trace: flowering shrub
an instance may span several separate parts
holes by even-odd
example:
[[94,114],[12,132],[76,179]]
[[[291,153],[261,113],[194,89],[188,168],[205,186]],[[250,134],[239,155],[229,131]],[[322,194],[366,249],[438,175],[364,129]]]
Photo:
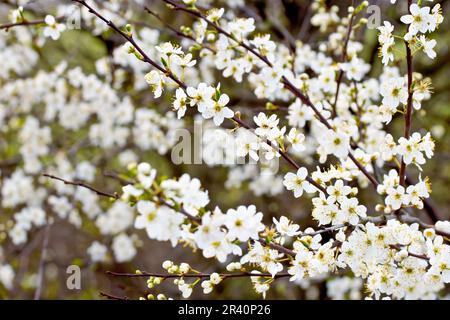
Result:
[[[110,283],[117,277],[143,278],[151,292],[139,292],[141,299],[180,297],[171,287],[160,287],[172,279],[184,299],[199,290],[208,295],[237,278],[249,278],[253,290],[264,298],[284,277],[289,288],[312,288],[318,283],[325,283],[328,299],[438,299],[446,296],[450,279],[450,222],[430,203],[431,183],[425,169],[426,162],[434,156],[435,143],[431,133],[414,127],[413,114],[422,112],[432,94],[431,80],[414,70],[414,58],[436,59],[437,40],[430,38],[443,22],[442,6],[432,1],[407,1],[399,23],[387,17],[377,29],[381,69],[378,73],[362,56],[364,31],[368,33],[367,0],[340,9],[319,0],[312,3],[310,24],[319,30],[323,41],[301,42],[279,26],[288,44],[258,30],[265,22],[237,14],[244,1],[225,1],[217,9],[211,1],[161,0],[166,6],[157,6],[187,20],[187,24],[178,29],[142,1],[103,2],[76,0],[38,18],[40,11],[25,7],[10,9],[10,23],[1,25],[0,42],[2,66],[0,74],[1,173],[1,213],[0,282],[7,297],[13,297],[24,282],[23,262],[14,262],[11,246],[27,254],[41,231],[43,240],[37,273],[30,280],[35,299],[40,297],[46,281],[46,260],[57,259],[57,249],[49,259],[49,233],[67,221],[90,239],[84,248],[84,263],[91,266],[125,263],[136,271],[108,270]],[[62,42],[68,33],[87,34],[110,44],[107,53],[99,53],[89,70],[42,51],[50,44]],[[202,259],[216,260],[213,271],[197,270],[191,262],[175,261],[167,251],[162,272],[138,271],[133,259],[153,253],[146,251],[145,238],[183,247],[184,253],[200,252]],[[211,175],[225,166],[227,177],[223,183],[228,192],[251,190],[252,196],[235,207],[220,199],[221,188],[208,192],[199,179],[183,171],[168,175],[162,163],[169,159],[178,164],[203,164]],[[256,205],[265,197],[301,203],[314,227],[303,227],[293,210],[268,215]],[[204,131],[192,162],[190,140],[187,148],[180,140],[193,123]],[[390,123],[399,117],[404,123],[403,136],[391,130]],[[243,91],[254,97],[248,108],[238,103]],[[78,13],[80,31],[69,27],[73,14]],[[160,30],[145,21],[151,17],[163,26]],[[76,43],[67,51],[76,53]]]

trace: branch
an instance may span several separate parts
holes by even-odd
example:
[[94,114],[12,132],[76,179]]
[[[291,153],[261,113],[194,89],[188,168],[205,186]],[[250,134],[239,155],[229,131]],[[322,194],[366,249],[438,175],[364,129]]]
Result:
[[[208,278],[212,275],[209,273],[198,273],[176,274],[171,274],[151,273],[139,271],[139,273],[121,273],[109,271],[106,271],[107,274],[112,276],[119,277],[131,277],[129,278],[138,277],[156,277],[164,279],[179,278]],[[287,273],[279,273],[274,276],[272,274],[268,273],[244,272],[242,273],[219,273],[219,275],[223,280],[229,278],[255,277],[262,277],[279,278],[290,277],[291,275]]]
[[[29,20],[24,20],[20,22],[13,23],[9,23],[0,25],[0,30],[5,29],[5,31],[7,31],[11,28],[18,26],[33,26],[37,25],[46,24],[44,19],[38,19],[40,20],[27,21]],[[65,18],[66,17],[62,16],[60,17],[56,17],[55,20],[59,22]]]
[[[412,56],[412,52],[408,42],[405,40],[406,51],[407,67],[408,89],[408,94],[407,107],[405,115],[405,119],[404,138],[409,140],[410,135],[412,119],[413,105],[412,79],[413,75]],[[400,179],[400,185],[405,185],[406,167],[403,157],[402,156],[399,175]],[[410,6],[413,0],[408,0],[408,9]]]
[[[352,31],[355,14],[355,10],[352,11],[350,19],[344,43],[342,54],[340,59],[341,63],[344,63],[347,57],[347,49],[351,34]],[[334,102],[332,106],[333,110],[333,117],[337,117],[337,112],[336,107],[339,95],[341,82],[342,82],[343,75],[344,73],[342,69],[341,69],[338,76],[337,85],[336,91],[334,99]],[[352,0],[352,7],[354,7],[354,0]]]
[[47,224],[45,230],[41,253],[37,278],[37,283],[36,290],[34,296],[34,300],[39,300],[40,298],[44,282],[45,265],[45,261],[47,256],[47,252],[49,241],[51,225],[51,221],[47,221]]
[[[408,255],[412,257],[414,257],[419,259],[426,260],[428,261],[429,259],[427,256],[413,253],[408,251]],[[400,245],[391,245],[390,247],[399,251],[403,249],[402,248]]]
[[208,50],[216,54],[216,50],[207,45],[200,43],[192,36],[178,30],[162,19],[160,15],[155,12],[151,10],[146,6],[145,5],[144,10],[154,17],[159,21],[167,28],[179,37],[183,38],[188,39]]
[[107,197],[115,199],[119,199],[119,197],[117,193],[111,193],[99,190],[83,182],[79,181],[69,181],[59,177],[52,175],[43,173],[42,176],[52,179],[60,181],[67,185],[71,185],[86,188],[92,191],[101,196]]
[[110,294],[104,292],[100,292],[99,295],[108,298],[110,300],[129,300],[129,298],[125,296],[126,297],[121,297]]
[[[96,193],[101,196],[112,198],[116,200],[120,199],[120,196],[115,192],[114,194],[102,191],[95,188],[83,182],[79,181],[70,181],[51,175],[43,174],[43,176],[63,182],[68,185],[72,185],[86,188]],[[158,201],[159,201],[168,207],[182,214],[192,221],[197,223],[201,223],[201,218],[192,215],[185,211],[181,204],[178,208],[168,202],[163,197],[157,196]],[[273,249],[286,254],[294,257],[296,253],[294,251],[277,244],[270,242],[268,244],[264,238],[259,238],[258,241],[262,244],[267,245]]]

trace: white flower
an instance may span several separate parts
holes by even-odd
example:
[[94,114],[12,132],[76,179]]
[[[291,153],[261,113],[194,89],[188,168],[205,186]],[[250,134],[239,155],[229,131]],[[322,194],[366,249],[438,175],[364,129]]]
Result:
[[223,76],[227,78],[228,77],[233,76],[234,78],[238,83],[242,82],[242,77],[245,71],[243,67],[242,62],[240,59],[234,59],[229,62],[227,66],[224,70],[223,72]]
[[162,54],[168,57],[174,55],[178,56],[183,55],[183,51],[182,51],[181,47],[180,47],[176,45],[175,46],[170,42],[166,42],[159,46],[157,46],[155,47],[157,51],[158,51]]
[[244,37],[251,32],[255,31],[255,24],[254,26],[255,20],[252,18],[239,18],[229,23],[227,27],[229,32],[234,35],[239,39]]
[[190,52],[189,54],[181,56],[179,55],[174,55],[172,61],[177,65],[178,65],[183,68],[190,67],[194,66],[196,64],[196,60],[192,60],[192,55]]
[[289,125],[300,128],[304,128],[306,121],[312,120],[314,118],[314,114],[312,110],[307,106],[302,104],[302,102],[298,99],[296,99],[294,103],[289,106],[289,116],[288,114]]
[[231,262],[231,263],[227,265],[226,270],[227,268],[227,271],[231,272],[241,270],[242,266],[239,262]]
[[414,132],[409,139],[402,137],[398,140],[397,153],[403,156],[403,161],[407,164],[414,163],[418,165],[421,165],[425,163],[425,159],[421,151],[421,145],[422,139],[419,132]]
[[303,279],[304,278],[309,276],[309,274],[311,266],[310,264],[313,259],[313,253],[304,249],[296,254],[295,259],[292,263],[292,266],[288,268],[288,273],[293,276],[290,279],[290,281],[294,281]]
[[155,179],[156,175],[156,169],[152,169],[149,163],[140,163],[137,167],[137,178],[144,188],[148,188],[147,189],[151,187]]
[[208,294],[212,292],[214,287],[214,285],[210,282],[212,281],[206,280],[201,283],[201,287],[203,288],[203,292],[204,294]]
[[183,216],[181,214],[166,206],[157,207],[153,202],[145,200],[140,200],[137,204],[137,208],[139,215],[135,221],[135,229],[145,229],[149,238],[158,240],[159,241],[171,241],[172,245],[176,245],[181,234],[181,230],[180,226],[184,220]]
[[207,12],[207,19],[211,21],[216,22],[222,17],[225,11],[225,9],[223,8],[218,9],[214,8]]
[[437,221],[435,225],[436,230],[448,233],[450,233],[450,221]]
[[393,37],[391,37],[383,43],[381,50],[382,58],[382,62],[385,66],[389,64],[390,61],[394,61],[394,55],[393,48],[395,43]]
[[408,96],[408,92],[406,84],[405,79],[401,77],[392,78],[382,83],[380,89],[380,93],[383,97],[382,103],[392,108],[397,108],[400,103],[405,104],[407,103]]
[[225,118],[232,118],[234,115],[234,113],[230,108],[226,107],[226,106],[230,100],[228,95],[224,94],[222,94],[217,102],[216,100],[214,104],[214,105],[205,110],[202,114],[205,119],[208,119],[213,118],[214,123],[217,127],[218,126],[222,124]]
[[166,270],[170,269],[174,264],[173,263],[173,262],[169,260],[165,260],[162,265],[162,267]]
[[281,216],[278,222],[274,216],[273,221],[274,223],[278,232],[283,236],[288,236],[292,237],[297,235],[301,233],[298,231],[300,227],[298,224],[293,224],[287,217],[283,216]]
[[434,47],[435,47],[437,42],[433,39],[428,41],[424,35],[419,36],[419,40],[423,48],[423,50],[427,55],[430,59],[434,59],[436,56],[436,52],[434,51]]
[[60,36],[60,33],[64,31],[66,29],[65,25],[57,23],[55,18],[51,15],[47,15],[45,18],[45,22],[47,26],[44,28],[43,33],[45,37],[49,37],[53,39],[54,40],[58,40]]
[[338,219],[342,221],[343,222],[347,222],[351,224],[352,225],[357,225],[359,221],[359,218],[365,218],[366,216],[366,212],[367,210],[365,206],[361,205],[358,204],[358,199],[356,198],[351,198],[349,199],[345,199],[341,204],[341,209],[338,214]]
[[13,10],[10,11],[10,18],[12,23],[18,23],[22,21],[23,19],[23,10],[24,10],[22,6],[19,6],[17,9]]
[[344,185],[344,184],[343,180],[337,180],[334,185],[330,186],[328,186],[326,190],[328,195],[329,195],[328,201],[332,203],[336,202],[342,203],[347,199],[347,195],[351,194],[352,188],[349,186]]
[[222,280],[222,279],[218,273],[215,272],[210,275],[210,280],[213,285],[218,285]]
[[131,197],[138,197],[143,194],[143,190],[138,189],[132,185],[127,185],[121,188],[123,193],[121,198],[125,200],[126,201]]
[[88,253],[93,263],[94,262],[104,262],[106,258],[107,252],[107,247],[97,241],[94,241],[87,250]]
[[182,294],[182,297],[186,299],[190,297],[192,293],[193,289],[193,285],[189,283],[186,283],[182,280],[181,279],[178,283],[178,287]]
[[425,33],[429,30],[431,22],[433,21],[433,17],[430,14],[430,7],[424,7],[420,8],[417,4],[413,3],[409,9],[411,14],[404,15],[400,18],[401,22],[406,23],[404,24],[409,24],[408,35],[405,39],[409,41],[410,37],[416,35],[418,32]]
[[244,264],[249,263],[259,264],[263,270],[268,271],[273,277],[279,272],[283,270],[283,266],[278,260],[284,255],[275,250],[267,247],[263,247],[260,242],[255,242],[251,250],[245,255],[241,259],[240,263]]
[[243,128],[239,128],[237,131],[236,144],[236,149],[237,147],[236,154],[240,157],[244,157],[248,154],[252,160],[258,161],[259,159],[258,151],[260,146],[258,139],[254,134]]
[[391,207],[393,210],[397,210],[401,208],[402,204],[406,204],[408,203],[408,199],[405,195],[405,189],[403,186],[399,186],[395,188],[391,187],[386,190],[387,194],[387,196],[385,199],[385,203],[386,205]]
[[145,75],[145,79],[146,81],[150,86],[154,94],[154,98],[159,98],[162,94],[163,89],[165,84],[164,78],[161,74],[161,73],[155,70],[151,71]]
[[263,231],[265,227],[261,222],[263,216],[261,212],[256,213],[256,207],[252,205],[248,207],[243,206],[239,206],[237,210],[233,209],[228,210],[225,216],[225,224],[228,229],[228,236],[232,239],[237,239],[244,242],[250,239],[258,239],[259,235],[259,232]]
[[261,111],[258,115],[253,118],[254,121],[258,127],[255,131],[256,134],[262,137],[268,137],[273,128],[277,127],[279,120],[275,114],[274,114],[269,117],[267,117],[267,115],[262,112]]
[[380,32],[379,36],[378,37],[378,41],[382,44],[383,44],[388,41],[392,38],[392,33],[394,29],[394,26],[389,22],[388,21],[384,21],[384,26],[381,26],[377,28]]
[[423,203],[422,199],[427,198],[429,198],[430,194],[429,196],[430,191],[426,181],[421,181],[415,185],[411,185],[407,187],[406,191],[408,195],[409,199],[408,200],[411,204],[421,209],[423,208]]
[[15,273],[11,265],[7,264],[0,264],[0,283],[3,284],[6,289],[12,289],[13,285],[13,281],[14,279]]
[[116,261],[120,263],[124,262],[129,261],[135,256],[137,252],[132,240],[130,237],[123,233],[116,236],[113,240],[112,247]]
[[315,191],[315,187],[312,186],[306,179],[308,175],[307,169],[303,167],[298,169],[296,174],[290,172],[285,175],[283,183],[287,190],[292,190],[294,193],[294,197],[298,198],[303,195],[303,190],[309,193]]
[[178,119],[181,119],[185,114],[187,107],[187,97],[183,89],[179,88],[176,91],[175,99],[173,103],[173,106],[176,111],[177,109],[177,115]]
[[351,80],[361,81],[364,76],[370,69],[370,65],[366,63],[362,59],[353,57],[350,62],[340,64],[340,68],[344,71],[348,79]]
[[304,145],[305,137],[302,133],[298,132],[296,128],[292,128],[289,133],[287,137],[288,141],[292,144],[292,148],[297,152],[301,152],[305,150],[306,149]]
[[336,131],[331,129],[327,129],[325,133],[323,138],[320,142],[323,150],[326,154],[332,154],[339,158],[343,158],[347,156],[349,152],[350,144],[350,137],[346,134],[340,131]]
[[15,245],[19,245],[24,243],[26,242],[28,237],[27,232],[20,224],[16,224],[10,231],[9,229],[8,235],[11,239],[12,241]]
[[192,106],[197,105],[198,110],[201,114],[206,110],[213,107],[214,105],[213,95],[215,94],[215,90],[213,87],[209,86],[205,83],[200,83],[197,88],[197,89],[192,87],[188,87],[186,91],[190,99],[190,105]]
[[[251,279],[255,292],[262,294],[262,295],[265,300],[267,292],[270,288],[270,285],[266,282],[265,281],[266,279],[256,276],[252,276]],[[252,271],[252,273],[261,273],[258,271]]]

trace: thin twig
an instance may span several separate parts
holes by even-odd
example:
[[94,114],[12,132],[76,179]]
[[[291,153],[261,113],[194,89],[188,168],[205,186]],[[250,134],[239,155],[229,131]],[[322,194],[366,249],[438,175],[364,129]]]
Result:
[[121,297],[117,296],[104,292],[100,292],[99,295],[108,298],[110,300],[129,300],[129,298],[125,296],[126,297]]
[[[151,273],[140,271],[137,273],[123,273],[108,271],[106,271],[107,274],[112,276],[119,277],[131,277],[129,278],[138,277],[155,277],[164,279],[179,278],[210,278],[212,274],[208,273],[197,273],[175,274]],[[244,272],[242,273],[219,273],[218,275],[223,279],[231,278],[252,277],[264,277],[277,278],[290,277],[291,275],[287,273],[279,273],[273,276],[269,273]]]
[[44,173],[42,176],[52,179],[60,181],[67,185],[71,185],[86,188],[92,191],[101,196],[109,197],[115,199],[119,199],[119,197],[117,193],[111,193],[99,190],[81,181],[71,181],[63,179],[64,178],[57,177],[53,175]]
[[[0,30],[5,29],[7,32],[8,30],[8,29],[19,26],[33,26],[37,25],[46,24],[45,19],[41,19],[37,20],[31,20],[33,21],[24,20],[20,22],[13,23],[9,23],[0,25]],[[56,17],[55,19],[56,21],[60,21],[64,19],[64,17],[62,16],[60,17]]]
[[[413,76],[412,52],[408,42],[405,40],[407,66],[408,90],[407,109],[406,107],[405,119],[404,138],[409,140],[412,122],[413,102],[412,80]],[[400,185],[405,185],[406,173],[406,164],[402,156],[399,175],[400,181]],[[408,11],[411,4],[413,0],[408,0]]]
[[42,247],[37,278],[37,283],[36,290],[34,296],[34,300],[39,300],[40,298],[44,283],[45,263],[46,263],[47,253],[49,243],[51,224],[51,220],[50,222],[47,218],[47,224],[45,230]]
[[[353,24],[355,16],[355,10],[353,10],[349,21],[344,43],[340,60],[341,63],[344,63],[347,58],[347,49],[351,34],[353,28]],[[341,67],[338,77],[336,90],[333,105],[332,104],[333,117],[337,117],[337,103],[339,96],[340,88],[343,77],[344,72]],[[354,7],[354,0],[352,0],[352,7]]]
[[216,50],[205,44],[201,43],[200,43],[192,36],[183,32],[178,30],[168,23],[158,14],[150,9],[146,6],[145,5],[144,10],[154,17],[159,21],[167,28],[179,37],[183,38],[188,39],[208,50],[216,54]]

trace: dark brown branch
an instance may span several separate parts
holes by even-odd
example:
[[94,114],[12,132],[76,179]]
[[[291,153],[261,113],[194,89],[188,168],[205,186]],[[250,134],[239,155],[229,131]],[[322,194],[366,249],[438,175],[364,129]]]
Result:
[[[0,25],[0,30],[5,29],[7,32],[8,30],[8,29],[19,26],[33,26],[38,25],[45,24],[45,20],[44,19],[40,19],[38,20],[31,20],[33,21],[24,20],[20,22],[13,23],[9,23]],[[60,21],[64,19],[64,17],[56,17],[55,19],[56,21]]]
[[48,246],[49,244],[50,231],[51,227],[51,222],[49,222],[47,217],[47,224],[45,228],[45,230],[41,253],[39,264],[38,275],[36,290],[34,296],[34,300],[39,300],[41,296],[42,289],[44,284],[45,262],[46,264]]
[[[427,256],[423,255],[416,254],[408,251],[408,255],[412,257],[418,258],[423,260],[427,260],[428,262],[429,258]],[[403,249],[402,248],[400,245],[391,245],[390,247],[393,249],[395,249],[399,251]]]
[[52,179],[60,181],[67,185],[71,185],[86,188],[92,191],[101,196],[103,196],[115,199],[119,199],[119,195],[116,193],[111,193],[99,190],[83,182],[79,181],[69,181],[59,177],[52,175],[43,173],[42,176]]
[[[343,49],[340,60],[341,63],[344,63],[347,58],[347,49],[351,34],[353,28],[353,24],[355,16],[355,11],[353,10],[351,14],[344,43]],[[339,96],[340,88],[344,73],[342,69],[341,69],[338,76],[337,85],[334,100],[332,107],[333,114],[333,118],[337,116],[337,111],[336,109],[337,103]],[[352,8],[354,5],[354,0],[352,0]]]
[[[130,273],[121,273],[109,271],[106,271],[107,274],[112,276],[119,277],[131,277],[129,278],[138,277],[155,277],[164,279],[179,278],[208,278],[212,275],[209,273],[198,273],[176,274],[149,273],[148,272]],[[242,273],[217,273],[223,279],[233,278],[252,277],[268,277],[272,278],[272,275],[268,273],[244,272]],[[287,273],[278,273],[273,278],[277,278],[290,277],[291,275]]]
[[[408,90],[407,109],[406,107],[405,119],[404,138],[409,140],[410,134],[412,121],[413,103],[412,79],[413,75],[412,56],[412,52],[408,42],[405,41],[407,65]],[[405,185],[406,167],[403,157],[402,156],[399,175],[400,179],[400,185]],[[408,9],[410,6],[412,0],[408,0]]]
[[151,10],[146,6],[145,8],[144,6],[144,10],[154,17],[163,24],[163,26],[167,28],[171,31],[177,36],[183,38],[188,39],[197,44],[210,51],[216,54],[216,50],[207,45],[197,42],[197,40],[192,36],[178,30],[162,19],[160,15],[155,12]]
[[112,300],[129,300],[129,298],[127,297],[121,297],[113,295],[108,293],[103,292],[99,292],[100,296],[106,297],[107,299]]

